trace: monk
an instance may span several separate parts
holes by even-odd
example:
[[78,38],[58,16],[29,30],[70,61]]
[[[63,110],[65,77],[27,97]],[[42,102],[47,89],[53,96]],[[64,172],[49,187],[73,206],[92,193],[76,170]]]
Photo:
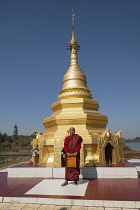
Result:
[[[65,170],[65,182],[60,186],[64,186],[68,185],[68,181],[74,181],[75,185],[77,185],[79,180],[80,170],[79,165],[80,167],[80,156],[81,142],[84,140],[77,134],[75,134],[75,128],[71,127],[69,130],[69,132],[70,136],[66,137],[64,141],[64,150],[66,154],[66,160],[67,162],[67,157],[74,156],[76,157],[76,163],[77,167],[75,168],[70,168],[66,167]],[[71,155],[72,154],[74,155]]]

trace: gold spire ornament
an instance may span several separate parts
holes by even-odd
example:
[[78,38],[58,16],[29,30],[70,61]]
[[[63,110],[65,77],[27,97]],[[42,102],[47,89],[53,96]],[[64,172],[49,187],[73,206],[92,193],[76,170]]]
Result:
[[75,12],[72,8],[72,30],[74,30],[74,20]]
[[77,52],[80,50],[80,46],[76,38],[74,31],[74,20],[75,12],[72,8],[72,38],[70,42],[69,41],[69,45],[67,49],[71,55],[72,47],[72,46],[75,47]]
[[78,55],[77,55],[80,49],[80,46],[77,40],[74,29],[74,22],[75,12],[76,11],[72,10],[72,37],[67,48],[68,51],[70,56],[70,66],[63,78],[63,82],[62,91],[61,90],[59,97],[58,95],[59,100],[66,98],[80,98],[92,98],[92,96],[90,92],[87,88],[87,84],[86,77],[80,68],[78,64]]

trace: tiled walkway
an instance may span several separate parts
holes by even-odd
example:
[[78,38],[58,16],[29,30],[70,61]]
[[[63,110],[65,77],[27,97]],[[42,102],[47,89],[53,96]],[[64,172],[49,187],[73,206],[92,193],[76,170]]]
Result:
[[[0,172],[0,197],[40,197],[45,198],[76,199],[93,200],[91,199],[98,200],[108,200],[131,201],[140,201],[140,179],[136,178],[127,178],[123,179],[111,178],[94,179],[86,180],[82,183],[77,186],[73,185],[71,181],[69,186],[62,187],[60,186],[64,179],[57,179],[33,178],[8,178],[6,172]],[[140,162],[126,162],[125,164],[120,164],[114,166],[117,167],[133,167],[140,166]],[[39,167],[27,164],[29,163],[21,163],[23,164],[18,164],[18,168],[21,167]],[[44,184],[41,192],[37,186]],[[110,165],[107,167],[112,167],[115,165]],[[17,166],[11,166],[16,168]],[[49,193],[50,190],[53,193]]]
[[[35,203],[40,202],[39,199],[47,199],[53,202],[47,204],[55,204],[55,200],[57,200],[57,204],[60,205],[69,204],[64,201],[75,200],[77,206],[79,203],[82,207],[82,202],[89,206],[90,203],[96,201],[122,202],[122,204],[125,202],[138,201],[137,206],[138,204],[140,209],[140,178],[126,178],[122,179],[112,178],[100,178],[96,179],[80,180],[79,185],[75,186],[72,182],[67,186],[63,187],[59,186],[65,181],[63,179],[59,179],[35,178],[7,178],[7,172],[0,172],[0,202],[12,202],[16,201],[17,202],[21,201],[26,203],[27,199],[30,199],[33,203],[35,200]],[[127,163],[127,165],[133,167],[140,165],[140,163]],[[42,185],[43,191],[40,191],[38,187],[36,186]],[[26,164],[20,164],[20,167],[24,167]],[[44,209],[40,205],[39,209]],[[111,165],[108,167],[112,167]],[[26,166],[27,168],[27,163]]]
[[[100,200],[110,200],[131,201],[140,201],[140,179],[132,179],[134,178],[128,179],[99,179],[87,180],[88,184],[84,195],[82,196],[77,195],[73,195],[73,188],[71,192],[69,188],[69,195],[62,195],[62,192],[59,196],[57,190],[58,186],[60,188],[60,179],[54,179],[55,184],[56,188],[54,189],[53,190],[53,195],[50,195],[50,193],[44,195],[39,193],[36,189],[36,193],[29,193],[31,189],[44,180],[52,182],[52,179],[34,178],[7,178],[7,173],[3,172],[3,174],[1,171],[0,176],[0,196],[3,197],[34,197],[49,198],[78,199],[93,200],[91,199]],[[47,185],[47,181],[43,188],[47,188],[46,192],[48,192],[50,188],[50,185]],[[76,190],[77,187],[78,188],[83,185],[81,184],[78,186],[74,186]],[[61,180],[62,184],[64,180]],[[56,189],[56,194],[55,192]]]

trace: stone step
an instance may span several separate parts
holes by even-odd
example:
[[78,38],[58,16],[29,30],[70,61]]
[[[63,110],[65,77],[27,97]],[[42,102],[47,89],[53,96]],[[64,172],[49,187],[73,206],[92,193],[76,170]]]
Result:
[[29,209],[34,210],[139,210],[139,208],[130,208],[132,207],[128,208],[114,207],[100,207],[92,206],[88,207],[82,206],[65,206],[51,205],[39,204],[35,204],[31,203],[33,204],[23,203],[0,203],[0,209],[2,210],[6,209],[4,210],[21,210],[19,209],[26,210],[31,210]]
[[[96,178],[138,178],[138,175],[136,167],[85,167],[80,169],[80,178],[82,179],[86,179],[91,178],[89,179]],[[8,177],[34,177],[53,178],[65,178],[65,168],[47,168],[39,167],[35,168],[33,167],[29,168],[23,167],[25,168],[18,168],[12,167],[14,168],[8,168]]]

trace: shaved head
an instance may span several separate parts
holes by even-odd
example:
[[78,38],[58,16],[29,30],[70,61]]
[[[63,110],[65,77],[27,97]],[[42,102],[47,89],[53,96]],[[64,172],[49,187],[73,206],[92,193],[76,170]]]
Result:
[[69,130],[70,135],[74,135],[75,133],[75,128],[73,127],[72,126]]
[[75,129],[76,128],[72,127],[68,130],[74,130],[75,132]]

